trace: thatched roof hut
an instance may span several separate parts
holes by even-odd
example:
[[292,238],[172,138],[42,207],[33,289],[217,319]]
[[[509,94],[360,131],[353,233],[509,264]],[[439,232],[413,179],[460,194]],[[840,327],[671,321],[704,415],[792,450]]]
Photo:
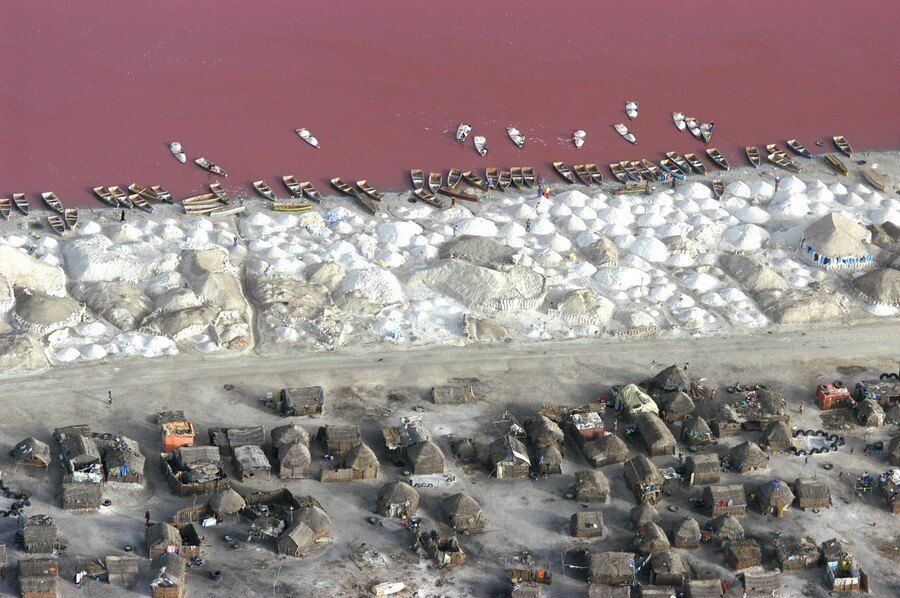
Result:
[[445,497],[441,502],[441,508],[455,530],[465,533],[471,533],[483,531],[485,524],[483,512],[480,506],[472,497],[465,493],[458,493]]
[[58,544],[58,533],[57,526],[53,523],[51,518],[45,515],[34,515],[20,521],[20,529],[25,552],[30,554],[37,553],[53,553],[57,550]]
[[883,408],[874,399],[865,399],[855,406],[854,411],[859,425],[869,427],[879,427],[884,425],[885,415]]
[[668,551],[670,547],[669,541],[664,531],[657,523],[651,522],[647,522],[640,526],[636,532],[635,544],[638,553],[645,556],[660,552]]
[[511,435],[505,435],[489,444],[489,461],[492,473],[498,478],[526,478],[530,471],[531,464],[526,447],[521,441]]
[[721,404],[712,416],[712,418],[706,418],[717,437],[722,438],[733,436],[740,434],[741,428],[740,418],[736,411],[729,405]]
[[765,447],[770,450],[779,451],[789,451],[793,446],[793,433],[791,428],[786,422],[780,421],[771,421],[763,430],[760,440],[760,445]]
[[775,540],[775,557],[783,571],[817,567],[820,556],[819,546],[811,538],[796,536],[783,536]]
[[891,404],[891,405],[884,409],[885,413],[885,424],[900,423],[900,402],[895,402]]
[[378,491],[376,502],[376,512],[380,515],[386,517],[414,517],[419,507],[420,499],[418,492],[410,485],[401,481],[385,483]]
[[377,477],[379,468],[379,462],[373,450],[361,442],[348,450],[344,456],[342,462],[344,468],[354,470],[354,479],[369,479]]
[[179,550],[182,544],[182,540],[181,535],[177,528],[165,522],[160,522],[148,524],[145,528],[145,548],[147,549],[149,557],[152,559],[166,552],[173,552]]
[[685,598],[722,598],[724,595],[722,588],[721,580],[717,579],[688,579],[685,584]]
[[290,424],[273,428],[270,433],[271,436],[272,446],[275,450],[279,449],[282,445],[287,445],[299,443],[309,447],[310,439],[309,433],[301,426],[294,424]]
[[133,589],[139,579],[139,557],[132,555],[127,555],[123,556],[106,556],[106,567],[109,584],[111,585],[124,587],[129,589]]
[[705,419],[697,415],[687,416],[682,425],[682,440],[690,447],[695,447],[707,445],[713,443],[713,436],[712,431]]
[[526,422],[525,428],[529,442],[536,448],[551,445],[561,445],[564,440],[564,434],[559,425],[547,417],[540,414],[539,416]]
[[774,514],[776,518],[780,518],[784,516],[789,509],[795,498],[794,494],[787,483],[776,479],[763,484],[758,491],[758,500],[761,512],[764,514]]
[[320,438],[327,453],[333,455],[343,455],[362,442],[358,425],[335,425],[329,424],[319,429],[318,436]]
[[536,449],[534,457],[534,469],[536,473],[545,474],[560,474],[562,470],[563,455],[556,445],[545,445]]
[[589,464],[593,467],[602,467],[608,465],[624,462],[628,458],[629,452],[628,447],[622,439],[612,433],[601,438],[583,443],[581,448],[584,455]]
[[241,480],[258,475],[263,476],[268,476],[271,471],[271,465],[265,453],[261,447],[257,445],[241,445],[233,448],[236,472]]
[[88,511],[94,511],[100,508],[102,497],[102,484],[93,482],[64,481],[61,488],[61,504],[62,508],[67,510]]
[[575,477],[574,489],[575,499],[580,502],[605,502],[609,496],[610,490],[609,480],[602,472],[590,470],[576,472]]
[[740,570],[761,565],[762,561],[761,549],[759,545],[756,541],[749,539],[741,539],[728,542],[724,547],[725,562],[734,570]]
[[151,588],[151,597],[156,598],[181,598],[185,595],[186,577],[186,567],[187,561],[174,553],[163,553],[151,561],[151,575],[156,575],[150,584]]
[[713,532],[715,538],[717,542],[740,540],[744,538],[744,530],[737,517],[726,514],[712,519],[706,523],[706,530]]
[[673,365],[660,371],[654,378],[652,383],[654,388],[664,392],[668,392],[681,391],[686,393],[690,391],[691,387],[691,377],[685,369],[680,368],[673,364]]
[[32,467],[47,468],[51,460],[51,451],[49,445],[33,437],[28,437],[17,444],[10,452],[10,456],[14,458],[15,462],[19,464]]
[[279,468],[278,474],[280,478],[286,479],[291,478],[303,478],[308,477],[311,465],[311,455],[308,446],[300,442],[286,444],[281,444],[277,449],[277,457]]
[[648,523],[653,523],[657,524],[661,521],[660,514],[654,506],[644,503],[635,507],[630,510],[629,516],[632,527],[636,530]]
[[781,572],[777,571],[750,570],[740,574],[740,579],[745,591],[747,598],[767,598],[779,595],[782,584],[781,577]]
[[414,444],[406,449],[406,455],[409,460],[412,473],[417,474],[434,474],[443,473],[445,468],[445,458],[440,448],[431,440]]
[[617,552],[597,552],[591,554],[589,567],[591,584],[619,585],[631,585],[636,574],[635,555],[631,553]]
[[747,441],[733,447],[729,452],[728,457],[731,469],[740,473],[745,473],[754,470],[764,469],[768,467],[768,457],[756,443]]
[[296,511],[295,520],[305,523],[312,531],[316,542],[331,537],[332,531],[332,522],[330,516],[321,508],[314,505],[302,507]]
[[700,525],[693,517],[685,516],[673,526],[671,535],[672,545],[677,548],[687,548],[689,549],[698,548],[700,544],[701,534]]
[[58,595],[58,561],[56,557],[32,557],[20,559],[18,564],[19,572],[19,587],[22,596],[26,598],[43,598],[54,597]]
[[703,500],[704,504],[709,510],[709,515],[712,517],[728,514],[737,516],[741,516],[745,514],[747,504],[744,486],[739,484],[732,484],[728,485],[711,485],[704,488],[703,493]]
[[794,492],[798,508],[804,509],[818,509],[827,508],[832,505],[832,497],[828,484],[824,479],[802,478],[796,478],[794,486]]
[[640,413],[635,416],[636,425],[648,452],[651,456],[666,455],[673,455],[676,453],[677,441],[662,419],[651,413]]
[[721,474],[721,464],[717,455],[710,453],[704,453],[702,454],[692,454],[687,457],[685,469],[685,477],[691,485],[697,485],[716,484],[720,480]]
[[900,466],[900,434],[892,438],[888,445],[887,457],[891,466]]
[[603,516],[601,511],[581,511],[573,514],[570,520],[570,532],[573,537],[584,538],[590,538],[601,537],[603,534]]
[[683,420],[694,411],[695,405],[692,399],[686,392],[680,390],[663,393],[657,400],[663,419],[668,422],[679,421]]
[[103,455],[107,481],[113,481],[127,483],[142,483],[144,478],[145,457],[141,452],[138,442],[130,438],[120,435],[105,444],[105,449]]
[[242,496],[233,489],[229,488],[218,492],[211,497],[208,503],[211,512],[220,520],[226,517],[236,515],[246,506],[246,502]]
[[686,562],[679,554],[668,550],[655,552],[650,559],[650,574],[652,583],[658,585],[663,585],[674,586],[680,588],[688,576],[690,572]]
[[280,554],[296,557],[301,557],[306,555],[315,544],[315,535],[311,528],[303,521],[296,521],[276,539],[276,551]]
[[624,463],[624,476],[626,483],[635,495],[639,502],[647,502],[653,505],[660,500],[664,478],[658,467],[644,455],[637,455]]

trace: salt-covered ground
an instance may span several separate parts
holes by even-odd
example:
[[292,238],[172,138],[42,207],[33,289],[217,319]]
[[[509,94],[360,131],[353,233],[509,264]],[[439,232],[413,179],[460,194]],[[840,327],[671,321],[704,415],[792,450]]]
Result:
[[[52,364],[101,359],[117,354],[151,357],[186,350],[325,348],[385,341],[398,344],[460,343],[469,340],[540,339],[629,334],[717,334],[767,326],[897,314],[897,306],[876,304],[855,290],[852,281],[860,273],[824,271],[806,262],[798,247],[804,228],[822,216],[835,211],[863,224],[900,223],[900,201],[895,194],[880,194],[853,178],[840,180],[806,161],[813,175],[797,177],[766,169],[724,173],[727,193],[718,201],[702,177],[646,195],[613,195],[617,185],[555,187],[550,200],[513,191],[490,193],[475,205],[464,202],[443,210],[408,201],[408,194],[390,194],[375,217],[343,199],[329,198],[313,212],[301,215],[277,214],[248,197],[248,213],[219,221],[175,214],[176,208],[159,207],[156,214],[130,213],[124,224],[109,210],[82,211],[80,228],[61,239],[37,224],[43,213],[0,224],[0,337],[5,339],[0,351],[39,367],[38,348]],[[868,157],[883,163],[882,172],[899,172],[897,155],[881,154]],[[881,263],[897,265],[897,255],[876,248]],[[783,176],[776,193],[774,176]]]

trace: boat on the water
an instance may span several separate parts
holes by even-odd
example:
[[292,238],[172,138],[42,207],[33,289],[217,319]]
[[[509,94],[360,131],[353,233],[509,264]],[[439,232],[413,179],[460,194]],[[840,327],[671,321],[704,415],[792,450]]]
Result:
[[833,154],[829,154],[824,156],[825,163],[837,173],[848,177],[850,173],[848,168],[840,158]]
[[714,194],[717,199],[721,199],[723,197],[725,190],[724,182],[720,179],[713,179],[711,186]]
[[303,191],[300,185],[295,176],[291,175],[284,175],[282,178],[283,183],[293,197],[298,198],[302,197]]
[[510,173],[512,184],[517,188],[521,189],[525,187],[525,183],[523,174],[522,167],[510,167]]
[[883,192],[887,191],[887,186],[883,177],[872,167],[862,169],[861,173],[864,179],[873,187],[877,190]]
[[625,104],[625,111],[627,116],[630,120],[634,120],[638,117],[639,106],[637,102],[633,101],[627,101]]
[[181,163],[186,163],[186,156],[184,152],[181,144],[177,141],[169,142],[169,148],[174,157]]
[[416,189],[413,194],[421,201],[430,205],[437,208],[443,208],[444,206],[442,202],[436,197],[428,191],[423,188],[421,189]]
[[509,187],[511,183],[511,172],[504,170],[505,171],[500,171],[498,181],[498,186],[500,190],[505,192]]
[[479,155],[483,157],[488,153],[488,149],[486,141],[486,137],[482,136],[475,136],[473,139],[473,143],[475,148]]
[[347,195],[356,199],[358,199],[360,196],[359,192],[355,189],[348,183],[344,181],[340,177],[337,177],[330,179],[331,185],[336,189]]
[[455,190],[449,188],[445,186],[443,186],[438,189],[437,193],[445,196],[460,200],[475,202],[479,199],[473,194]]
[[128,186],[128,190],[133,194],[137,194],[145,199],[153,201],[161,201],[161,200],[157,193],[151,188],[138,185],[135,183],[133,183]]
[[749,162],[755,168],[759,168],[761,164],[761,160],[759,151],[758,147],[754,146],[745,146],[745,152]]
[[384,195],[376,190],[375,188],[368,184],[367,180],[361,180],[356,182],[357,187],[365,194],[371,198],[376,201],[384,201]]
[[488,190],[489,188],[481,178],[472,171],[464,171],[462,174],[463,180],[469,185],[482,190]]
[[586,139],[586,132],[580,129],[573,131],[571,139],[576,149],[580,149],[583,145]]
[[461,179],[462,175],[461,171],[455,168],[451,168],[448,174],[447,179],[447,186],[450,188],[456,188]]
[[585,168],[591,179],[594,184],[600,185],[603,180],[601,171],[596,163],[590,163],[585,165]]
[[157,200],[167,203],[173,203],[173,199],[170,192],[159,185],[150,186],[150,190],[154,192],[157,196]]
[[685,161],[689,164],[692,170],[701,175],[706,176],[707,174],[707,170],[705,166],[699,158],[694,153],[688,153],[684,155]]
[[852,148],[849,143],[844,136],[834,136],[833,141],[837,149],[849,157],[852,157],[853,152]]
[[777,144],[767,144],[766,146],[766,150],[767,154],[779,153],[783,153],[786,154],[785,150],[784,150],[777,146]]
[[691,166],[687,162],[683,156],[679,153],[670,151],[671,152],[666,152],[666,156],[677,168],[681,170],[684,175],[689,175],[692,171]]
[[622,124],[615,124],[614,127],[617,133],[630,143],[636,144],[636,137],[631,133],[626,125]]
[[558,174],[565,180],[570,183],[576,183],[575,177],[568,165],[562,162],[554,162],[553,167]]
[[513,143],[518,147],[521,148],[524,146],[526,139],[524,135],[514,126],[510,126],[506,128],[508,135]]
[[424,188],[425,180],[425,175],[423,170],[419,169],[412,169],[410,173],[412,184],[414,189],[420,189]]
[[814,157],[805,146],[795,139],[787,140],[788,147],[796,153],[801,156],[808,159],[812,159]]
[[111,195],[116,201],[120,207],[129,209],[133,208],[132,202],[128,199],[128,195],[121,187],[117,186],[110,186],[108,189]]
[[0,198],[0,215],[3,219],[9,221],[11,214],[11,200],[8,198]]
[[470,125],[466,123],[460,123],[458,126],[455,137],[457,142],[463,142],[468,136],[472,129]]
[[109,191],[107,187],[98,186],[93,188],[93,192],[98,199],[107,205],[114,207],[118,207],[118,203]]
[[311,211],[313,206],[311,204],[305,203],[277,202],[277,201],[273,203],[273,210],[277,212],[288,212],[299,213]]
[[643,181],[643,177],[640,172],[635,166],[635,162],[624,161],[619,163],[624,170],[628,178],[635,183],[639,183]]
[[221,203],[217,195],[213,193],[206,193],[187,198],[182,201],[182,205],[186,210],[189,208],[197,208],[207,206],[214,206]]
[[658,166],[651,161],[647,159],[642,159],[641,162],[644,168],[651,172],[656,180],[660,180],[662,177],[662,171],[659,166]]
[[686,177],[682,171],[678,167],[674,162],[667,158],[660,159],[660,166],[663,171],[672,177],[681,180],[686,180]]
[[428,179],[428,186],[432,193],[436,193],[437,189],[441,187],[442,179],[442,174],[439,172],[430,172]]
[[724,170],[730,170],[730,165],[724,155],[716,148],[708,148],[706,151],[707,154],[714,163]]
[[797,173],[801,171],[800,167],[789,158],[785,152],[781,151],[777,151],[769,154],[767,156],[768,161],[787,170]]
[[25,193],[12,193],[12,202],[20,212],[24,215],[28,215],[29,211],[29,205]]
[[686,127],[691,133],[694,137],[702,141],[703,136],[701,131],[700,124],[696,118],[692,117],[687,117],[685,120]]
[[227,216],[234,215],[242,213],[246,210],[246,206],[237,204],[235,205],[226,205],[212,209],[208,214],[210,217]]
[[300,187],[304,196],[308,199],[317,203],[321,202],[321,194],[317,189],[310,181],[304,181],[300,183]]
[[714,123],[705,123],[700,125],[701,138],[704,143],[708,143],[710,141],[714,128]]
[[299,128],[294,130],[301,139],[313,147],[317,149],[321,148],[319,140],[311,134],[309,130],[304,128]]
[[210,190],[221,202],[225,204],[229,203],[228,197],[227,193],[220,183],[216,182],[209,185]]
[[495,188],[498,186],[499,178],[499,172],[498,168],[494,167],[489,167],[485,169],[485,179],[489,188]]
[[227,177],[228,175],[226,171],[221,167],[211,162],[203,156],[199,158],[195,159],[195,163],[200,167],[209,172],[223,177]]
[[534,186],[536,182],[536,176],[533,167],[522,167],[522,172],[525,185],[530,188]]
[[642,162],[638,161],[630,162],[636,170],[637,169],[643,179],[649,182],[653,182],[658,180],[649,169],[644,166]]
[[261,180],[259,180],[252,183],[255,190],[264,198],[272,201],[276,201],[276,197],[274,192],[268,184]]
[[628,184],[628,177],[624,169],[621,164],[615,163],[609,164],[609,168],[614,178],[623,184]]
[[593,182],[586,168],[586,164],[576,164],[572,167],[577,178],[584,184],[590,186]]
[[59,214],[63,214],[63,207],[59,199],[54,192],[45,192],[41,194],[41,196],[43,201],[46,206],[52,210],[59,213]]
[[138,208],[149,213],[153,213],[153,206],[149,202],[149,201],[142,197],[137,194],[133,194],[128,197],[133,205]]
[[47,216],[47,220],[50,226],[57,234],[61,236],[66,233],[66,225],[63,219],[63,217],[57,214],[52,214]]
[[677,129],[682,132],[686,130],[687,128],[685,121],[685,116],[683,112],[673,112],[672,115],[673,121]]

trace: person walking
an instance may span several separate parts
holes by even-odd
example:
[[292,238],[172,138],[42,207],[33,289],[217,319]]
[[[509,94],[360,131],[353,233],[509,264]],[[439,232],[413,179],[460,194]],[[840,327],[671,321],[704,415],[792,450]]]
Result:
[[780,176],[776,176],[775,178],[775,182],[774,191],[776,192],[778,191],[781,180],[781,178]]
[[807,465],[809,461],[809,457],[807,456],[804,461],[804,466],[806,466]]
[[149,526],[150,524],[151,516],[151,512],[152,511],[148,510],[145,513],[145,526]]
[[108,404],[111,405],[112,403],[112,397],[111,390],[108,390]]
[[121,210],[120,222],[125,222],[125,209]]

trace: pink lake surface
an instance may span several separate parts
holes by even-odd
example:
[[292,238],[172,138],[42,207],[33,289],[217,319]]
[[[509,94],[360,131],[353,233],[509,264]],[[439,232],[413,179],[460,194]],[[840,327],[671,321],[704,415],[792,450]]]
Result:
[[[229,171],[226,188],[250,192],[250,181],[264,179],[283,196],[279,176],[290,173],[326,188],[328,178],[362,179],[382,189],[408,188],[408,169],[438,170],[531,165],[548,174],[552,160],[607,163],[624,159],[657,158],[666,150],[701,151],[704,146],[672,126],[672,110],[717,123],[713,142],[734,164],[745,164],[742,147],[797,138],[815,152],[815,142],[843,133],[857,150],[900,150],[900,60],[896,39],[900,3],[823,0],[812,2],[518,2],[198,1],[187,3],[87,2],[4,2],[0,8],[0,196],[26,191],[35,206],[38,192],[54,190],[66,205],[101,206],[89,193],[95,185],[162,184],[181,197],[198,192],[214,178],[190,162],[201,154]],[[489,156],[478,157],[471,144],[455,145],[451,135],[461,120],[488,138]],[[623,102],[638,100],[642,114],[630,127],[639,139],[635,148],[620,139],[610,125],[625,121]],[[522,151],[511,145],[504,130],[514,123],[530,138]],[[300,141],[293,129],[307,126],[324,145],[318,152]],[[585,147],[576,151],[564,138],[578,127],[589,133]],[[188,154],[188,164],[175,162],[165,144],[179,139]]]

